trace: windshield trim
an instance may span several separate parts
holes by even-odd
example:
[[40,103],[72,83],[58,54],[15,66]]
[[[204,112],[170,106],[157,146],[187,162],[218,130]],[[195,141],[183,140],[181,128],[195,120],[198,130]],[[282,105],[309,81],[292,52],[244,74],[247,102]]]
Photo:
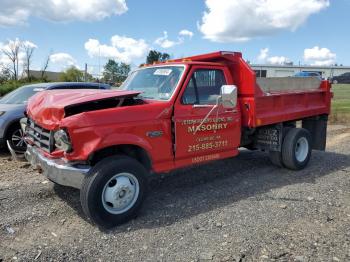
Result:
[[[136,69],[131,72],[130,73],[128,77],[132,74],[138,71],[147,69],[151,68],[164,67],[180,67],[184,68],[184,69],[182,73],[176,86],[175,86],[171,96],[167,99],[163,99],[149,98],[143,98],[146,100],[158,101],[167,102],[171,100],[177,92],[177,90],[179,86],[182,82],[183,78],[188,67],[188,65],[182,64],[158,64],[160,65],[155,65],[147,66],[139,68]],[[138,96],[142,97],[142,93]],[[142,91],[140,90],[134,90],[137,91]],[[124,88],[123,90],[125,90]]]

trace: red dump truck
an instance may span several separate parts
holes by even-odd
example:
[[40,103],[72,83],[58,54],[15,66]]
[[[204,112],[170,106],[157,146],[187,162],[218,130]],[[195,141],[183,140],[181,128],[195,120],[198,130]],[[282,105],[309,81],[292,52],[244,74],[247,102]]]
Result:
[[332,95],[330,82],[314,78],[256,78],[256,74],[242,58],[242,54],[235,52],[216,52],[141,67],[131,73],[120,90],[110,91],[83,90],[47,91],[39,93],[29,100],[26,117],[20,122],[25,130],[28,147],[26,158],[35,167],[40,169],[46,177],[55,183],[80,189],[81,204],[87,217],[96,224],[109,228],[133,218],[140,208],[147,191],[148,175],[163,173],[188,166],[202,164],[212,161],[236,156],[239,152],[239,148],[268,151],[272,163],[278,166],[294,170],[303,169],[308,164],[312,150],[325,150],[327,122]]

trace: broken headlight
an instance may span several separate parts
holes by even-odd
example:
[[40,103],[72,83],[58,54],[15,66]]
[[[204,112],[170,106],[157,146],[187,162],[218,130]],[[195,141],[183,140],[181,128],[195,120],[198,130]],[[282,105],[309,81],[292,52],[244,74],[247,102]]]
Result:
[[65,152],[70,152],[72,149],[72,147],[70,139],[68,134],[65,130],[61,129],[54,133],[55,146],[59,149],[64,151]]

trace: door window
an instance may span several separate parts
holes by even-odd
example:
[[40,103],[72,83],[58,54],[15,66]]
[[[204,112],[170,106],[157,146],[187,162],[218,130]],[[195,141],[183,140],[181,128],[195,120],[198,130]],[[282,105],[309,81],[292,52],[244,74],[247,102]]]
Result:
[[224,74],[222,70],[212,69],[200,69],[195,71],[192,75],[190,80],[186,88],[182,98],[182,104],[192,105],[196,104],[203,105],[213,105],[217,103],[217,99],[220,95],[222,85],[226,85],[226,80]]

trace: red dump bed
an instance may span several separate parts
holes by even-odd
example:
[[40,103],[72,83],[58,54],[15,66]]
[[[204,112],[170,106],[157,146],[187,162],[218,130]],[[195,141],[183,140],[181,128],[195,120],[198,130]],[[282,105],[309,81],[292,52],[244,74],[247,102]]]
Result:
[[209,54],[185,58],[177,61],[184,61],[213,62],[227,65],[231,73],[234,80],[234,84],[238,87],[238,97],[242,113],[242,126],[254,128],[255,127],[277,123],[300,119],[308,117],[330,113],[330,103],[332,95],[331,90],[331,84],[326,80],[322,81],[316,78],[296,78],[292,77],[263,79],[257,78],[255,73],[247,63],[243,59],[241,53],[235,52],[217,52]]

